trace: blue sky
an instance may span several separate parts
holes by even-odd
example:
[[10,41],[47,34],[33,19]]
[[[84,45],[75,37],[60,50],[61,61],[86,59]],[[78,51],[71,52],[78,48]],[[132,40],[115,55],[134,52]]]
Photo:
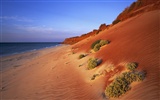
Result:
[[98,29],[99,25],[104,23],[109,24],[113,23],[112,22],[118,15],[121,12],[135,0],[2,0],[1,3],[1,13],[0,17],[1,27],[1,42],[53,42],[58,41],[58,42],[62,41],[66,38],[74,36],[78,36],[82,34],[84,34],[93,30],[94,29]]

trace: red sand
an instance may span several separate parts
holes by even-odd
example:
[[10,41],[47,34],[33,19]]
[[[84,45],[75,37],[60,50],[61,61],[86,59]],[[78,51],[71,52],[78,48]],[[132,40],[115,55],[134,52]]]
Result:
[[[139,15],[119,23],[110,28],[103,31],[97,35],[88,38],[72,46],[62,46],[57,48],[49,49],[42,50],[38,52],[36,50],[36,55],[32,55],[33,52],[7,57],[1,58],[0,64],[4,67],[10,67],[3,71],[1,69],[1,87],[0,96],[2,100],[14,99],[17,100],[23,100],[27,99],[34,100],[83,100],[106,100],[103,95],[106,82],[108,80],[105,75],[101,75],[91,82],[91,77],[95,74],[100,73],[111,64],[115,65],[115,70],[122,64],[128,62],[139,62],[138,70],[146,70],[147,74],[145,80],[133,86],[131,90],[124,95],[118,99],[125,100],[156,100],[160,98],[160,85],[159,81],[160,77],[159,72],[160,72],[159,59],[159,49],[160,45],[159,32],[160,23],[159,22],[160,10],[156,10]],[[103,47],[96,53],[91,53],[86,57],[82,59],[78,59],[79,54],[89,52],[91,43],[98,39],[107,39],[111,41],[110,44]],[[96,68],[92,70],[86,70],[87,62],[89,58],[94,56],[103,59],[103,63]],[[72,49],[76,53],[73,55]],[[80,68],[79,65],[83,65]],[[28,58],[25,57],[28,56]],[[121,69],[118,70],[121,71]]]
[[160,43],[159,33],[160,31],[160,21],[159,23],[160,17],[160,10],[155,10],[157,11],[153,11],[138,15],[123,22],[121,22],[107,30],[105,30],[99,34],[94,37],[89,38],[87,38],[91,40],[88,41],[87,39],[80,42],[74,45],[73,48],[79,48],[74,52],[89,52],[91,44],[95,41],[99,39],[106,39],[111,41],[112,42],[104,47],[103,47],[97,52],[94,55],[98,58],[102,58],[104,62],[109,61],[116,65],[123,62],[138,62],[139,64],[138,70],[146,70],[147,72],[147,76],[145,80],[140,84],[136,85],[138,86],[133,87],[131,91],[127,93],[127,95],[121,97],[121,99],[136,99],[151,100],[160,98],[160,74],[159,76],[160,71],[159,58],[160,53],[159,55],[160,49],[159,51]]

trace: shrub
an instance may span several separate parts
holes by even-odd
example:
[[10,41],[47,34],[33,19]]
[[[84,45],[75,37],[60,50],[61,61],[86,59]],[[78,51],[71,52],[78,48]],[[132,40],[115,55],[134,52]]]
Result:
[[112,83],[106,88],[105,92],[106,96],[112,97],[116,98],[114,97],[118,97],[126,92],[131,89],[128,84],[126,80],[124,78],[120,77],[119,76],[116,80],[115,79],[113,83]]
[[117,19],[113,21],[112,24],[114,25],[120,22],[122,20]]
[[80,60],[82,58],[86,56],[84,54],[80,54],[79,57]]
[[127,69],[132,71],[136,69],[138,67],[138,63],[134,62],[130,63],[129,63],[126,65]]
[[93,44],[92,42],[91,49],[93,49],[95,45],[99,43],[101,40],[99,40],[95,41]]
[[95,52],[99,50],[101,46],[99,43],[95,45],[93,49]]
[[100,75],[98,74],[94,74],[91,79],[92,80],[93,80],[98,76]]
[[98,62],[96,58],[90,58],[88,62],[88,69],[92,69],[96,67],[98,64]]
[[101,46],[103,46],[110,43],[110,41],[108,40],[98,40],[94,42],[91,46],[91,47],[95,52],[99,50]]
[[102,46],[103,46],[110,43],[109,42],[108,40],[101,40],[99,44]]
[[145,72],[131,71],[133,72],[126,72],[122,73],[122,74],[121,76],[116,78],[107,88],[106,86],[105,94],[106,96],[116,98],[114,97],[119,97],[121,95],[125,93],[132,88],[128,86],[130,85],[130,84],[135,81],[141,81],[145,78],[146,74]]

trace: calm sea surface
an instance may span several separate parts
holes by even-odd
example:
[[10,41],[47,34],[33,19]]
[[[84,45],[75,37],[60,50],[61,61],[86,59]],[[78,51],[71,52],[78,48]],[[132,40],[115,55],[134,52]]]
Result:
[[21,53],[29,51],[37,50],[45,48],[48,48],[60,45],[60,42],[38,42],[34,43],[0,43],[0,56],[5,56],[15,54]]

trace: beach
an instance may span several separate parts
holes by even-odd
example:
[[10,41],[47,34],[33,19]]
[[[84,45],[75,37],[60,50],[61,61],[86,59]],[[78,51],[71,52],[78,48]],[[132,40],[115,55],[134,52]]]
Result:
[[[93,82],[89,80],[93,73],[94,75],[93,71],[91,71],[85,72],[87,71],[84,67],[80,68],[79,65],[86,60],[85,58],[81,60],[78,60],[78,54],[74,54],[71,50],[71,46],[67,45],[63,45],[56,47],[50,48],[19,54],[14,55],[10,56],[2,57],[0,62],[1,66],[1,99],[6,100],[11,99],[22,100],[27,99],[38,100],[42,99],[49,100],[62,100],[60,99],[73,100],[82,99],[87,100],[91,99],[94,100],[103,99],[103,91],[104,81],[99,81]],[[97,80],[103,80],[104,77],[102,77]]]

